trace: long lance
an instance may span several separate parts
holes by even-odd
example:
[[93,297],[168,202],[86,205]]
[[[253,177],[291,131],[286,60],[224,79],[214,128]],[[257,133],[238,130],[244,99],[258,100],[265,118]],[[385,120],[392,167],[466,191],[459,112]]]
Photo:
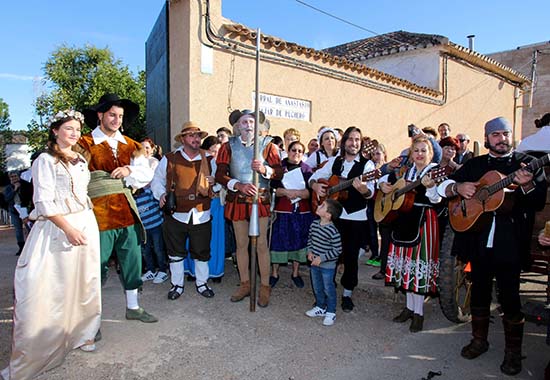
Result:
[[[259,234],[259,221],[258,198],[258,191],[254,196],[251,211],[249,226],[249,235],[251,246],[250,271],[250,285],[251,289],[250,302],[250,312],[255,312],[256,298],[257,261],[257,241]],[[260,114],[259,105],[260,101],[259,90],[259,77],[260,55],[260,28],[257,29],[256,58],[256,72],[255,95],[255,117],[254,140],[254,160],[259,160],[260,158],[259,144]],[[253,170],[253,184],[257,190],[259,187],[259,173]]]

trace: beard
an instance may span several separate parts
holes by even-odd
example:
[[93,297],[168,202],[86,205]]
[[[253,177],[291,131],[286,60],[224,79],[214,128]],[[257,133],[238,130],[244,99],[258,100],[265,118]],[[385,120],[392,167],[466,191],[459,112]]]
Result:
[[345,148],[345,152],[350,155],[356,155],[358,154],[360,149],[356,147],[352,146],[346,146]]
[[254,140],[254,130],[249,131],[245,130],[242,130],[241,133],[241,137],[242,141],[246,143],[246,146],[249,146],[253,144]]
[[512,149],[511,145],[505,142],[502,142],[495,145],[492,145],[488,143],[488,148],[490,152],[495,153],[501,155],[509,153]]

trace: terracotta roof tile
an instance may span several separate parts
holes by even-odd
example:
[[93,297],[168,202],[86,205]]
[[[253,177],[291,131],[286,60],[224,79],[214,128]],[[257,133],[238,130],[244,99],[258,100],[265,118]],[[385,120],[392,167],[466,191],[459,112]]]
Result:
[[[441,92],[428,87],[422,86],[366,66],[362,63],[353,61],[345,57],[339,57],[322,50],[317,50],[303,46],[274,37],[263,34],[261,41],[265,48],[273,47],[278,51],[286,50],[289,53],[304,54],[307,58],[315,60],[320,60],[324,63],[337,66],[344,69],[363,75],[375,80],[384,82],[404,88],[410,91],[434,97],[440,96]],[[256,31],[249,29],[245,25],[234,24],[224,24],[225,33],[234,39],[239,37],[249,40],[249,42],[255,42],[256,38]]]
[[[413,33],[402,31],[398,31],[321,50],[317,50],[286,41],[279,38],[263,34],[261,41],[265,48],[289,53],[302,54],[310,60],[316,60],[375,79],[401,87],[413,92],[425,94],[432,97],[440,96],[441,92],[428,87],[422,86],[366,66],[362,61],[378,56],[394,54],[405,51],[436,46],[441,46],[442,51],[450,56],[458,58],[501,76],[513,82],[525,85],[530,81],[526,76],[483,55],[453,43],[449,41],[447,37],[437,35]],[[250,29],[243,25],[232,23],[223,25],[224,33],[233,39],[239,38],[255,44],[256,36],[256,31]]]

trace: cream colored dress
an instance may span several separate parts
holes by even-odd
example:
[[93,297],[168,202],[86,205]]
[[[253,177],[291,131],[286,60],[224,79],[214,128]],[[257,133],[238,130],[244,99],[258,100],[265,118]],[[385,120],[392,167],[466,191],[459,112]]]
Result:
[[[98,226],[86,191],[90,176],[86,162],[82,161],[74,165],[61,163],[47,153],[42,153],[32,166],[35,210],[31,214],[31,219],[36,219],[17,264],[14,281],[15,297],[13,318],[14,322],[11,359],[8,367],[2,371],[2,377],[13,380],[30,379],[42,372],[60,365],[69,351],[84,345],[87,340],[93,340],[100,326],[101,312],[101,299],[99,237]],[[88,241],[87,245],[71,246],[62,230],[45,217],[63,215],[72,226],[84,232]]]

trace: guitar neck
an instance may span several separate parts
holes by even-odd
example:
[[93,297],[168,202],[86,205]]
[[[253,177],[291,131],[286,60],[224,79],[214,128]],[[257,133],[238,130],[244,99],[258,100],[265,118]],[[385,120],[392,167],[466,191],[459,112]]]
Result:
[[351,186],[353,182],[356,178],[359,178],[364,181],[369,180],[376,179],[379,175],[379,168],[359,176],[346,180],[343,181],[333,186],[327,190],[327,195],[329,196],[345,189]]
[[[497,182],[489,186],[487,186],[487,190],[489,193],[491,195],[511,185],[515,176],[516,172],[514,172]],[[534,172],[543,166],[549,163],[550,154],[547,154],[539,158],[532,160],[528,165],[523,168],[529,171]]]
[[346,180],[335,185],[328,189],[327,194],[329,196],[345,189],[350,186],[355,178],[351,178],[353,179]]
[[414,189],[418,186],[419,186],[421,182],[421,178],[420,178],[416,180],[415,181],[408,184],[402,188],[401,188],[395,192],[395,196],[396,198]]

